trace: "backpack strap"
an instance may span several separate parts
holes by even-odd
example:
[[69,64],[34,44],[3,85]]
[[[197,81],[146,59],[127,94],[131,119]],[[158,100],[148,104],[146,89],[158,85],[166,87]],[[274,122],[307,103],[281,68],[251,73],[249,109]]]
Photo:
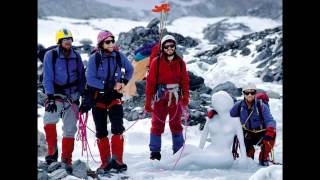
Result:
[[158,84],[159,68],[160,64],[160,53],[157,54],[157,60],[156,58],[157,63],[157,67],[156,76],[156,84]]
[[73,49],[74,52],[76,56],[76,68],[78,83],[78,87],[80,87],[80,83],[81,79],[80,74],[80,69],[78,65],[80,60],[80,54],[75,51],[77,50]]
[[58,53],[56,49],[52,49],[52,60],[51,58],[53,71],[54,83],[55,81],[55,65],[58,57]]
[[257,102],[258,116],[259,114],[260,120],[260,129],[263,129],[264,119],[262,112],[262,107],[263,103],[262,99],[259,99]]
[[239,117],[241,112],[242,112],[243,108],[241,105],[242,102],[240,102],[238,107]]
[[100,52],[98,51],[95,52],[95,57],[96,71],[96,78],[98,78],[98,69],[100,65],[102,62],[102,56]]
[[182,74],[182,60],[179,61],[180,65],[180,71]]
[[[179,59],[180,68],[180,72],[181,76],[180,83],[182,83],[183,76],[182,72],[182,68],[183,64],[182,63],[182,59]],[[181,92],[182,95],[182,87],[179,87],[179,91]]]
[[120,53],[119,51],[115,51],[116,55],[116,62],[119,68],[121,69],[122,67],[122,63]]
[[113,77],[115,77],[115,74],[118,68],[120,69],[120,73],[121,73],[120,76],[121,79],[121,76],[122,72],[121,71],[122,65],[120,53],[119,51],[115,51],[116,55],[116,64],[117,64],[113,74]]
[[157,91],[158,87],[158,79],[159,73],[160,59],[160,52],[158,52],[156,61],[157,63],[156,79],[155,93]]

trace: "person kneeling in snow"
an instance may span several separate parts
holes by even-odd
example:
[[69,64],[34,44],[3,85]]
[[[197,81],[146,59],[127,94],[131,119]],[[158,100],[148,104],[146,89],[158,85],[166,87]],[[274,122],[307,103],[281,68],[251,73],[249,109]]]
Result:
[[274,146],[276,135],[276,123],[271,114],[268,105],[257,100],[256,96],[256,86],[253,84],[249,84],[243,88],[244,99],[236,103],[230,111],[230,115],[233,117],[240,117],[245,139],[244,139],[246,147],[247,156],[254,159],[255,150],[253,145],[257,145],[261,146],[261,150],[259,156],[259,164],[263,166],[269,166],[269,154]]
[[[231,147],[233,143],[234,136],[236,135],[239,140],[241,156],[238,162],[242,164],[247,162],[245,147],[243,137],[243,133],[239,119],[240,118],[234,118],[230,116],[229,112],[232,107],[234,103],[233,99],[227,92],[223,91],[219,91],[212,95],[212,107],[216,113],[212,118],[208,118],[204,127],[198,148],[192,145],[185,145],[185,147],[180,149],[174,156],[169,159],[166,159],[159,163],[160,168],[172,169],[176,163],[175,169],[180,170],[198,170],[202,169],[223,168],[231,168],[235,161],[231,152]],[[212,143],[205,147],[206,142],[209,135]],[[177,161],[180,155],[181,155],[178,164]]]
[[[152,123],[149,148],[151,152],[150,159],[155,160],[153,159],[161,160],[161,135],[164,131],[165,123],[167,115],[169,114],[169,125],[172,133],[173,149],[173,153],[175,153],[184,145],[184,139],[182,133],[183,130],[181,117],[182,113],[182,106],[188,106],[189,102],[189,78],[185,62],[176,53],[176,41],[174,37],[170,35],[165,35],[161,41],[161,52],[159,57],[155,57],[151,65],[149,74],[146,81],[146,95],[145,110],[148,112],[152,112]],[[152,109],[152,97],[154,97],[154,106]]]

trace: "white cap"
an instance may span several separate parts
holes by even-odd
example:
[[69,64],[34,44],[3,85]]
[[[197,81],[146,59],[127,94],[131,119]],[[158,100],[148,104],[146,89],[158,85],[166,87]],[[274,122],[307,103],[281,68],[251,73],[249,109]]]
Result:
[[175,38],[171,35],[165,35],[161,40],[161,48],[162,50],[162,46],[165,41],[170,40],[174,41],[176,45],[176,41]]
[[256,90],[256,88],[255,84],[251,83],[250,83],[246,85],[242,88],[242,91],[251,90]]

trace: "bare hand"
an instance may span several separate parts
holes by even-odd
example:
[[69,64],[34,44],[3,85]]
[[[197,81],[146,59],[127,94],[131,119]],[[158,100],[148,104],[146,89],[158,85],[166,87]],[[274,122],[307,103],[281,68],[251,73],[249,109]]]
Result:
[[115,90],[119,93],[123,93],[123,87],[125,86],[124,83],[117,82],[114,87],[114,91]]

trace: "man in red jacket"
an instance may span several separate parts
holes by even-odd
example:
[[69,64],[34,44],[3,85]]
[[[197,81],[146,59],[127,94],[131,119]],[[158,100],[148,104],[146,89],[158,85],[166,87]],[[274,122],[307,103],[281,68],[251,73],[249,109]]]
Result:
[[[188,106],[189,102],[189,78],[185,63],[180,56],[176,55],[176,41],[174,37],[170,35],[165,35],[161,41],[161,51],[160,58],[155,57],[152,61],[146,84],[146,95],[145,110],[148,112],[152,112],[152,124],[150,138],[150,143],[149,145],[151,153],[150,159],[155,160],[153,159],[161,160],[161,135],[164,131],[165,123],[167,115],[169,114],[169,124],[172,135],[173,147],[172,145],[173,153],[175,153],[184,145],[184,140],[182,132],[183,130],[181,117],[182,113],[182,106]],[[153,102],[153,108],[152,105],[152,100]]]

